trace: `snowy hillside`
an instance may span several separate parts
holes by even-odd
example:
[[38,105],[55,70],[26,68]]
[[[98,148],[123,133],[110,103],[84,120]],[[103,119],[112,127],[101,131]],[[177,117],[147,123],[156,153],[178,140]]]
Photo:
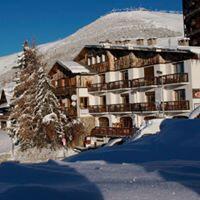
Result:
[[200,120],[168,120],[162,124],[159,136],[150,136],[135,142],[131,142],[120,146],[112,147],[105,147],[96,151],[92,150],[73,157],[64,161],[50,161],[46,163],[34,164],[4,163],[0,165],[0,200],[21,200],[28,196],[28,200],[42,200],[46,199],[51,200],[67,199],[108,200],[170,200],[200,200],[200,160],[199,156],[200,148]]
[[[89,25],[82,28],[72,35],[62,40],[42,45],[39,48],[42,53],[44,53],[49,64],[49,68],[56,59],[67,59],[71,60],[81,49],[84,45],[89,44],[94,44],[107,39],[114,41],[123,38],[135,38],[142,37],[147,38],[152,36],[157,37],[166,37],[181,36],[183,33],[183,20],[181,14],[165,13],[160,12],[144,11],[140,10],[138,11],[118,12],[109,14],[98,19]],[[11,78],[13,73],[10,70],[15,63],[17,58],[16,54],[9,56],[0,58],[0,81]]]

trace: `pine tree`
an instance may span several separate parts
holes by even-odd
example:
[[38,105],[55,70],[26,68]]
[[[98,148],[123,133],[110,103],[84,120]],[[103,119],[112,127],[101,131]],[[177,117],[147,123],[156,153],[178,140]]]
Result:
[[10,117],[11,125],[9,129],[10,136],[13,138],[14,143],[19,143],[21,150],[25,150],[29,148],[35,147],[39,148],[48,147],[55,148],[61,146],[62,138],[65,137],[69,142],[70,138],[68,133],[64,132],[67,121],[66,117],[61,113],[60,107],[57,99],[53,92],[53,89],[51,85],[50,81],[43,71],[45,64],[41,60],[41,56],[39,56],[35,48],[29,48],[26,42],[24,46],[24,51],[19,63],[21,69],[20,80],[19,84],[15,87],[14,94],[14,99],[15,97],[13,108]]
[[57,98],[53,92],[53,88],[49,79],[46,75],[44,71],[44,66],[43,66],[41,67],[40,67],[37,73],[37,79],[36,92],[37,90],[36,99],[36,105],[34,109],[34,123],[36,124],[35,131],[34,141],[35,141],[38,147],[40,147],[44,146],[44,144],[48,145],[50,144],[53,148],[57,146],[59,144],[61,144],[61,140],[65,137],[69,142],[70,138],[69,136],[67,139],[64,131],[64,127],[68,122],[67,118],[62,114],[60,106],[58,101]]

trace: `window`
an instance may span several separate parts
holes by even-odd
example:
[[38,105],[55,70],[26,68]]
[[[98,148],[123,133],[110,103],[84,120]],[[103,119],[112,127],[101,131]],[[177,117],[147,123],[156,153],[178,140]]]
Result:
[[100,63],[101,61],[100,56],[97,55],[96,59],[97,63]]
[[89,104],[89,98],[87,97],[81,97],[80,100],[80,108],[83,109],[87,109]]
[[103,75],[100,75],[100,83],[105,83],[106,82],[105,79],[105,74],[101,74]]
[[155,92],[146,92],[145,94],[147,98],[147,102],[152,102],[150,103],[155,102]]
[[150,80],[154,79],[154,66],[150,66],[152,67],[148,67],[144,68],[144,74],[145,80]]
[[129,94],[120,95],[122,96],[122,103],[126,105],[129,104]]
[[101,60],[102,58],[102,62],[105,62],[106,60],[106,56],[104,55],[103,54]]
[[176,73],[184,73],[184,63],[182,62],[176,64],[176,70],[175,68]]
[[106,105],[106,96],[101,96],[100,99],[100,105]]
[[91,58],[88,58],[88,66],[92,65],[91,64]]
[[124,70],[126,71],[122,71],[121,74],[121,79],[124,80],[128,80],[129,79],[128,74],[128,70]]
[[186,100],[186,98],[185,89],[181,89],[179,90],[175,90],[175,100],[178,101],[182,101]]

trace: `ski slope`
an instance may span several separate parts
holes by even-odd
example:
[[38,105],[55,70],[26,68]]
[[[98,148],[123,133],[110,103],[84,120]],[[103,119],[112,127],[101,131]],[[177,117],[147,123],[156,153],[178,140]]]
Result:
[[200,200],[200,159],[199,155],[200,149],[200,120],[167,120],[161,124],[161,132],[157,135],[147,137],[134,142],[130,142],[120,146],[110,147],[106,147],[93,151],[92,150],[66,159],[62,161],[50,161],[46,163],[34,164],[4,163],[0,165],[0,200],[6,200],[14,199],[17,200],[27,199],[34,200],[36,199],[41,200],[45,199],[52,200],[67,199],[108,200],[170,200]]

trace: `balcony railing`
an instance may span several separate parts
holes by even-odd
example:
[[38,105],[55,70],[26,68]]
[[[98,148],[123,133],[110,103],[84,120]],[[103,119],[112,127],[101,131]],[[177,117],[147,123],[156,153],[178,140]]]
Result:
[[88,89],[89,92],[102,91],[107,90],[107,84],[105,83],[99,83],[95,84],[91,84]]
[[[103,105],[97,106],[99,105],[91,106],[90,105],[89,112],[92,113],[103,113],[108,112],[112,113],[119,112],[150,112],[161,111],[162,109],[162,103],[159,105],[153,102],[144,102],[146,103],[142,103],[124,104],[119,104]],[[189,101],[185,101],[174,101],[164,102],[164,110],[167,111],[173,111],[190,110],[190,105]]]
[[131,84],[133,88],[146,86],[157,85],[157,78],[155,77],[151,79],[140,78],[136,79],[133,79],[131,82]]
[[130,81],[128,80],[122,80],[118,81],[110,82],[107,84],[107,88],[108,90],[119,89],[126,88],[130,88],[131,84],[130,86]]
[[89,112],[92,113],[103,113],[108,111],[108,106],[104,105],[92,105],[94,106],[89,106]]
[[134,129],[132,128],[123,128],[107,127],[97,127],[93,129],[91,133],[91,136],[109,137],[128,137],[133,135],[134,133]]
[[166,85],[166,84],[183,83],[188,82],[188,74],[186,73],[178,73],[174,74],[171,74],[158,77],[156,77],[149,79],[142,78],[134,79],[131,81],[131,84],[133,88],[139,87],[150,86],[157,85],[161,85],[163,80],[163,84]]
[[92,64],[91,66],[94,70],[100,73],[109,71],[109,63],[107,62],[102,62],[104,63],[100,63]]
[[170,102],[165,102],[164,105],[165,105],[164,107],[166,111],[171,111],[186,110],[190,110],[190,105],[189,101],[168,101]]
[[128,112],[132,111],[132,109],[131,104],[114,104],[106,106],[108,107],[107,111],[108,109],[108,112]]
[[177,73],[175,74],[171,74],[158,77],[148,78],[149,79],[141,78],[130,80],[123,80],[106,83],[102,83],[92,84],[88,87],[89,92],[93,92],[97,91],[99,92],[107,90],[112,90],[130,88],[135,88],[139,87],[152,86],[161,85],[163,80],[163,85],[170,84],[180,83],[184,83],[188,82],[188,74],[186,73]]
[[56,87],[55,86],[54,91],[57,97],[58,96],[73,96],[71,95],[76,94],[76,88],[68,87]]
[[149,102],[145,103],[135,103],[131,105],[131,110],[137,112],[153,111],[156,111],[157,110],[156,105],[154,102]]
[[177,73],[175,74],[165,75],[161,77],[158,77],[157,81],[159,85],[160,83],[161,85],[162,81],[161,79],[163,79],[163,84],[168,84],[179,83],[188,82],[188,74],[186,73]]

